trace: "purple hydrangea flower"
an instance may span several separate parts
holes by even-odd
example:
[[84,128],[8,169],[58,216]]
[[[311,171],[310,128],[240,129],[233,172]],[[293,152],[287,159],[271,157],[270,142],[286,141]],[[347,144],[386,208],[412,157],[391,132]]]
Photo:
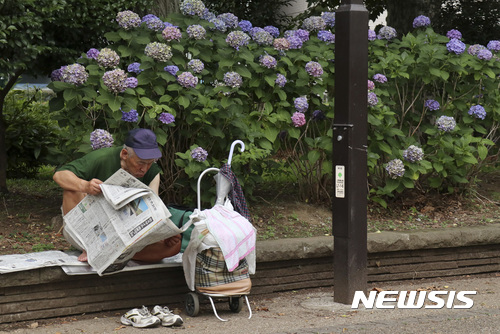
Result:
[[158,120],[161,122],[165,124],[169,124],[175,122],[175,118],[172,114],[164,112],[163,112],[159,115]]
[[471,55],[477,56],[478,52],[481,50],[486,49],[486,47],[482,45],[478,44],[473,44],[475,45],[470,45],[468,49],[467,48],[467,52]]
[[147,44],[145,48],[145,54],[150,57],[158,61],[165,62],[169,60],[170,60],[173,55],[171,51],[171,47],[169,45],[162,43],[157,42],[153,42],[148,44]]
[[193,59],[189,61],[187,65],[187,68],[197,74],[201,73],[204,69],[204,65],[202,61],[198,59]]
[[225,23],[221,19],[215,18],[208,21],[213,24],[214,24],[216,30],[223,32],[226,32],[227,28]]
[[216,15],[207,8],[205,8],[202,12],[201,16],[200,16],[202,19],[210,22],[211,20],[216,19]]
[[162,35],[165,40],[170,41],[175,40],[179,41],[181,39],[182,35],[180,29],[174,26],[169,26],[171,27],[165,27],[163,31],[162,30]]
[[368,79],[367,86],[368,90],[370,91],[375,89],[375,85],[373,81],[369,80]]
[[114,141],[113,137],[111,135],[108,131],[101,129],[97,129],[90,133],[90,140],[92,149],[95,150],[100,148],[111,147]]
[[180,3],[180,9],[182,13],[181,14],[195,16],[193,15],[201,16],[206,8],[205,7],[204,3],[200,0],[185,0]]
[[316,121],[320,121],[326,119],[326,117],[325,113],[321,110],[314,110],[312,114],[312,119]]
[[334,27],[335,25],[335,12],[322,12],[321,15],[321,17],[324,21],[327,27]]
[[294,35],[287,38],[287,39],[289,43],[289,49],[299,49],[302,47],[303,43],[301,39],[298,36]]
[[277,79],[276,77],[275,83],[282,88],[284,87],[287,82],[287,80],[285,76],[281,74],[277,74]]
[[251,22],[247,20],[241,20],[239,23],[239,27],[245,32],[249,32],[252,28],[253,26]]
[[98,55],[99,55],[100,52],[96,48],[92,48],[88,50],[86,54],[87,58],[96,60]]
[[425,101],[424,106],[425,107],[432,111],[435,111],[440,109],[440,105],[438,101],[430,99]]
[[465,43],[464,43],[458,39],[454,38],[453,38],[445,45],[447,46],[447,50],[451,53],[454,53],[458,55],[462,54],[465,51],[466,47]]
[[302,42],[305,42],[309,40],[310,36],[310,35],[309,31],[302,29],[296,29],[298,30],[293,30],[293,34],[298,37],[299,37]]
[[205,38],[206,34],[206,30],[200,25],[189,25],[186,31],[189,37],[194,39],[196,40],[200,40]]
[[250,38],[251,37],[244,32],[240,31],[231,31],[227,36],[226,41],[229,45],[237,50],[242,46],[244,46],[248,45]]
[[379,83],[386,83],[387,81],[387,77],[385,75],[378,73],[373,76],[373,80]]
[[422,160],[424,156],[424,153],[422,149],[414,145],[410,145],[407,149],[403,151],[403,158],[407,161],[412,162],[410,163],[415,163]]
[[134,77],[130,77],[126,79],[125,84],[127,88],[129,88],[133,89],[137,87],[138,83],[138,79]]
[[450,116],[441,116],[436,120],[436,124],[438,128],[439,129],[446,132],[450,132],[450,131],[454,130],[455,126],[456,126],[456,122],[454,118]]
[[334,34],[329,31],[325,30],[320,30],[322,31],[319,31],[317,36],[319,40],[326,42],[327,44],[334,43],[335,43],[335,34]]
[[151,19],[157,18],[157,16],[153,14],[148,14],[144,16],[143,15],[141,22],[143,23]]
[[140,69],[140,67],[141,64],[137,62],[135,62],[128,65],[127,70],[129,72],[138,74],[142,72],[144,70]]
[[66,66],[62,66],[61,68],[54,70],[51,73],[51,80],[54,81],[62,81],[62,73]]
[[178,74],[177,80],[181,86],[185,87],[186,88],[195,88],[198,83],[198,78],[193,75],[192,73],[188,72],[182,72],[179,76]]
[[217,18],[221,20],[225,23],[226,27],[231,28],[237,28],[238,26],[238,17],[231,13],[224,13],[217,16]]
[[486,116],[486,112],[484,108],[480,105],[475,105],[471,107],[468,112],[469,115],[473,115],[476,118],[480,118],[478,119],[484,120]]
[[306,124],[305,116],[303,113],[299,112],[295,112],[291,117],[292,122],[295,127],[300,127]]
[[389,161],[386,166],[385,168],[390,178],[395,179],[396,179],[403,176],[405,172],[405,170],[403,162],[399,159],[394,159],[390,161]]
[[74,63],[76,64],[69,65],[62,68],[61,73],[61,81],[73,84],[77,86],[84,84],[87,80],[89,75],[88,74],[84,66],[80,64]]
[[431,23],[430,19],[427,16],[421,15],[417,17],[416,17],[413,22],[413,28],[426,27],[430,25]]
[[305,66],[305,68],[308,74],[314,77],[320,77],[323,73],[323,69],[321,65],[317,62],[313,61],[309,61]]
[[152,30],[156,31],[160,31],[164,29],[165,27],[165,25],[163,21],[154,15],[150,14],[144,17],[143,16],[142,22],[145,22],[147,27]]
[[164,66],[164,70],[174,76],[176,76],[176,74],[179,70],[179,68],[177,66],[173,65],[169,65],[165,67]]
[[380,39],[390,40],[397,37],[397,33],[395,29],[389,26],[385,26],[381,28],[380,28],[377,38]]
[[256,27],[251,29],[250,34],[251,37],[257,44],[262,45],[272,45],[274,40],[273,36],[268,32],[263,29],[263,28]]
[[277,65],[277,61],[273,56],[267,55],[261,55],[259,59],[259,63],[263,66],[267,67],[268,68],[275,68]]
[[126,30],[139,27],[141,23],[141,19],[139,15],[129,10],[125,10],[127,11],[118,12],[117,17],[116,15],[116,20],[120,26]]
[[325,30],[326,26],[324,19],[319,16],[312,16],[310,17],[305,19],[303,22],[302,28],[308,31],[314,31]]
[[279,51],[284,51],[289,49],[290,45],[290,44],[286,38],[278,38],[274,40],[273,45],[274,49],[275,49]]
[[112,68],[117,66],[118,65],[120,61],[120,57],[119,56],[115,51],[108,48],[103,48],[99,53],[96,60],[99,65],[103,67],[108,67]]
[[455,29],[452,29],[448,31],[446,35],[449,39],[456,39],[460,40],[462,39],[462,35],[461,32]]
[[105,72],[102,78],[104,84],[111,92],[116,93],[120,93],[124,92],[127,88],[127,76],[126,72],[120,69],[116,69],[114,70]]
[[294,100],[294,105],[297,112],[301,113],[305,113],[307,110],[309,105],[306,97],[299,97]]
[[121,111],[122,112],[122,116],[121,120],[127,122],[137,122],[138,120],[138,114],[137,110],[133,109],[132,108],[129,112]]
[[228,72],[224,74],[224,81],[226,85],[231,87],[234,88],[240,87],[242,84],[242,79],[241,75],[236,72]]
[[377,39],[377,35],[375,31],[370,29],[368,31],[368,39],[369,41],[373,41]]
[[280,32],[278,28],[274,26],[267,26],[263,28],[263,29],[269,33],[275,38],[277,38],[280,34]]
[[477,52],[477,58],[483,60],[490,60],[493,56],[492,52],[490,50],[486,49],[482,49]]
[[373,92],[368,92],[368,98],[367,96],[368,105],[371,106],[376,106],[378,103],[378,99],[377,95]]
[[500,51],[500,40],[490,40],[487,45],[487,49],[488,49],[493,52],[497,52]]
[[195,160],[199,162],[203,162],[207,159],[208,155],[208,152],[204,149],[201,147],[197,147],[191,151],[191,157]]

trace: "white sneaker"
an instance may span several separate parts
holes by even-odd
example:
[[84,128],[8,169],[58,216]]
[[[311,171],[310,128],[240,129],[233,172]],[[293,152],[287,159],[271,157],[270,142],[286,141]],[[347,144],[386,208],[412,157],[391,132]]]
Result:
[[183,324],[183,320],[180,316],[175,314],[170,311],[168,307],[162,307],[158,305],[156,305],[153,309],[152,314],[161,320],[162,327],[163,326],[179,326]]
[[152,327],[160,324],[161,320],[157,317],[151,314],[147,308],[144,306],[141,308],[143,309],[135,308],[125,313],[120,319],[122,324],[140,328]]

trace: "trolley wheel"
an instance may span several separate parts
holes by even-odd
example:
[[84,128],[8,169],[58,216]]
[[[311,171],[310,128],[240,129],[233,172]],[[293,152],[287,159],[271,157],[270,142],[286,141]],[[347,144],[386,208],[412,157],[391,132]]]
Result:
[[193,292],[189,292],[186,297],[185,304],[185,308],[188,315],[194,317],[198,315],[200,308],[199,299],[197,294]]
[[243,299],[240,297],[229,297],[229,307],[231,311],[235,313],[239,313],[241,311],[243,304]]

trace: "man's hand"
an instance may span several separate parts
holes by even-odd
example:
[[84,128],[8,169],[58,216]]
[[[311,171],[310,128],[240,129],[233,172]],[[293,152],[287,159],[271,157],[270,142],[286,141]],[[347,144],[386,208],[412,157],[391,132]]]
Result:
[[165,245],[170,248],[171,247],[173,247],[180,243],[182,240],[182,236],[179,234],[164,240]]
[[102,192],[100,186],[100,185],[104,182],[98,179],[93,179],[89,181],[84,181],[85,183],[84,189],[82,192],[93,195],[97,195],[101,193]]

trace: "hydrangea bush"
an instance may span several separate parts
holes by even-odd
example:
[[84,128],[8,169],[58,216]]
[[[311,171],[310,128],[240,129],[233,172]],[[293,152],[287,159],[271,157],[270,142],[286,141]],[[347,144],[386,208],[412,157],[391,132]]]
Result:
[[[61,124],[69,127],[71,135],[67,143],[82,153],[92,148],[80,142],[96,129],[106,129],[120,144],[129,128],[148,127],[155,132],[164,154],[160,162],[163,171],[162,190],[167,202],[193,203],[196,178],[207,167],[221,165],[227,158],[230,144],[238,138],[246,143],[246,152],[235,154],[232,165],[248,193],[264,173],[271,173],[275,157],[282,157],[297,181],[304,200],[319,200],[328,198],[331,187],[335,33],[335,13],[328,12],[306,19],[296,30],[280,31],[273,26],[254,27],[251,22],[228,13],[210,13],[200,0],[185,0],[180,3],[181,12],[161,19],[149,14],[142,18],[129,10],[117,13],[117,30],[104,35],[110,44],[106,49],[85,51],[77,62],[80,66],[69,65],[54,71],[51,88],[59,94],[51,102],[52,110],[61,110]],[[366,31],[371,44],[367,96],[369,126],[369,184],[371,197],[383,205],[386,197],[413,187],[450,190],[469,181],[492,152],[499,120],[500,100],[498,89],[499,61],[499,43],[490,42],[486,48],[492,56],[475,46],[468,52],[459,32],[453,30],[448,37],[435,34],[427,17],[418,17],[414,22],[415,32],[401,37],[392,27],[383,27],[378,32]],[[243,168],[251,173],[238,173]]]

